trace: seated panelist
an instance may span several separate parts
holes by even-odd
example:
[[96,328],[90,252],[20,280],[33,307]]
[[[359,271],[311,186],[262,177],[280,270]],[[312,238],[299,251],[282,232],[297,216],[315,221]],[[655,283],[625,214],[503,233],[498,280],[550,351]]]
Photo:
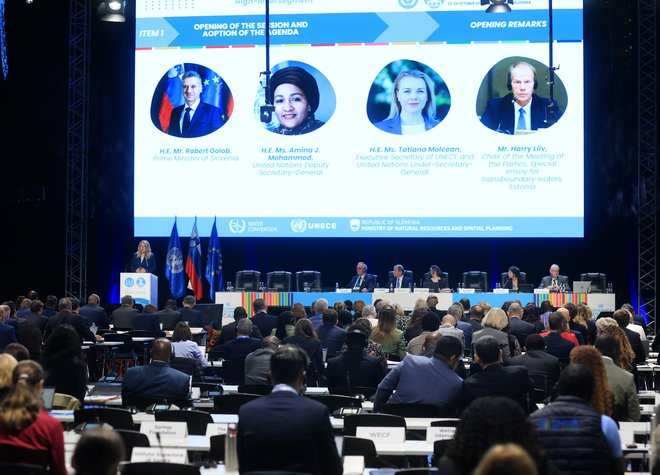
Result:
[[448,286],[447,278],[442,276],[442,272],[439,266],[435,265],[431,265],[429,269],[428,276],[425,276],[422,284],[422,288],[426,288],[430,289],[436,293],[439,289],[447,288]]
[[363,262],[358,262],[356,268],[357,274],[351,278],[347,286],[354,291],[365,292],[373,292],[374,288],[376,285],[376,277],[367,273],[367,265]]

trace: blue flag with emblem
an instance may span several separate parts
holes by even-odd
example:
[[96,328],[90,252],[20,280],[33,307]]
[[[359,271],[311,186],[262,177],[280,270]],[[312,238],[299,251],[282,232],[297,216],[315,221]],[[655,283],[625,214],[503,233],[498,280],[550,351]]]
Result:
[[182,297],[185,293],[185,281],[183,259],[182,251],[175,218],[174,224],[171,233],[166,260],[166,276],[170,283],[170,288],[172,295],[176,298]]
[[210,285],[210,295],[211,301],[215,301],[215,292],[223,290],[223,281],[222,258],[219,237],[217,232],[216,221],[214,220],[209,243],[209,250],[208,248],[205,276]]

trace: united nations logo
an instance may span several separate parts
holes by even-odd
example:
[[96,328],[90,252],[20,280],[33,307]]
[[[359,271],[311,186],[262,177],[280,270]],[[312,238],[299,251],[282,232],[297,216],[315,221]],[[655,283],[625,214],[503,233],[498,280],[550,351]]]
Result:
[[406,9],[410,9],[417,5],[418,0],[398,0],[401,7],[405,8]]
[[246,228],[246,224],[245,220],[241,219],[231,219],[229,222],[229,228],[232,233],[239,234],[244,232]]
[[133,278],[128,277],[128,278],[125,279],[124,283],[126,287],[132,287],[134,284],[135,283]]
[[445,4],[445,0],[425,0],[425,3],[429,8],[436,9]]
[[136,279],[136,285],[141,288],[145,286],[146,285],[146,281],[144,278],[140,277],[141,278]]
[[175,247],[169,250],[167,254],[166,261],[167,265],[170,269],[170,272],[175,274],[178,273],[183,272],[183,256],[181,250]]
[[355,232],[359,231],[360,227],[360,223],[361,224],[359,219],[351,219],[349,223],[351,231]]
[[291,222],[291,228],[293,232],[300,233],[304,233],[307,228],[307,224],[306,220],[298,218],[299,219],[293,219]]

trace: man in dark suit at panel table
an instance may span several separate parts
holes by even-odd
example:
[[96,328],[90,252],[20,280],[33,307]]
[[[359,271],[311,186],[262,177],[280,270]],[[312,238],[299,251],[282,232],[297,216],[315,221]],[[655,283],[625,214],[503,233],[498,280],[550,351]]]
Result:
[[199,310],[195,310],[194,307],[196,303],[196,298],[192,295],[186,295],[183,299],[182,303],[183,307],[178,312],[182,315],[183,320],[188,322],[190,327],[202,328],[204,325],[202,314]]
[[271,381],[274,386],[272,393],[243,405],[239,410],[239,419],[237,437],[237,454],[241,473],[259,471],[300,472],[327,475],[342,474],[342,463],[336,447],[333,431],[326,406],[300,395],[302,386],[306,379],[306,372],[309,362],[305,351],[293,345],[283,345],[271,356]]
[[[234,322],[228,324],[222,327],[216,345],[218,346],[233,340],[236,336],[236,326],[241,319],[247,318],[247,313],[244,307],[239,306],[234,309]],[[253,324],[251,337],[259,339],[263,338],[258,326],[254,325]]]
[[172,299],[167,299],[163,309],[157,312],[157,314],[159,321],[163,326],[163,330],[174,330],[176,324],[183,320],[182,316],[176,309],[176,302]]
[[91,294],[88,298],[88,303],[80,308],[79,314],[86,318],[89,325],[96,325],[100,329],[109,329],[109,321],[105,309],[100,306],[100,297],[96,294]]
[[393,266],[392,276],[389,280],[387,286],[393,288],[402,288],[409,289],[412,282],[411,278],[406,276],[404,267],[400,264],[396,264],[398,265]]
[[277,317],[267,314],[267,307],[264,299],[258,298],[253,303],[254,315],[251,319],[252,323],[258,327],[261,334],[266,336],[271,334],[272,330],[277,326]]
[[376,282],[375,276],[371,275],[367,273],[367,265],[363,262],[358,262],[356,268],[357,274],[351,278],[346,288],[352,289],[353,291],[366,292],[373,292]]
[[541,282],[539,288],[543,289],[547,289],[552,292],[558,292],[563,288],[565,292],[570,292],[571,290],[568,277],[560,274],[560,267],[556,264],[552,264],[549,270],[550,275],[543,277]]
[[112,320],[115,329],[128,329],[132,330],[134,327],[134,321],[139,312],[133,305],[134,304],[132,296],[126,295],[121,298],[121,306],[112,312]]

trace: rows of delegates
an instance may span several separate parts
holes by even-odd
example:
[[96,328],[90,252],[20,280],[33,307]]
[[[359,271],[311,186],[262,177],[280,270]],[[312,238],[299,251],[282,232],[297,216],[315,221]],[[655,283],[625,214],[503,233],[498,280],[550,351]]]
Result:
[[[102,338],[92,330],[110,328],[141,329],[154,335],[150,363],[128,368],[123,374],[122,394],[125,405],[138,396],[165,397],[181,406],[190,406],[189,377],[171,366],[173,359],[188,359],[204,369],[214,359],[241,362],[246,384],[273,384],[272,393],[241,407],[239,414],[238,454],[241,471],[287,470],[311,473],[338,473],[342,471],[326,406],[301,396],[304,386],[374,388],[374,411],[392,403],[425,404],[435,408],[433,417],[460,417],[455,437],[436,463],[444,473],[466,474],[498,465],[497,458],[529,460],[534,470],[520,473],[621,473],[624,467],[621,444],[615,421],[639,421],[640,411],[636,385],[636,365],[645,362],[648,348],[644,326],[629,304],[596,322],[587,303],[568,303],[554,309],[548,300],[539,305],[512,300],[493,308],[485,301],[472,304],[466,298],[441,311],[436,296],[418,300],[408,316],[400,305],[381,299],[368,306],[363,300],[329,302],[321,297],[308,310],[299,303],[277,316],[270,315],[263,299],[252,302],[253,316],[242,307],[235,308],[233,322],[224,326],[217,320],[205,326],[193,296],[186,296],[180,309],[170,300],[161,311],[150,305],[138,310],[129,296],[123,296],[121,305],[109,316],[94,293],[82,307],[76,299],[47,297],[43,304],[35,291],[14,301],[5,301],[0,310],[0,462],[30,462],[49,467],[52,474],[65,473],[62,425],[43,410],[39,392],[44,385],[83,401],[96,365],[82,349],[82,344]],[[112,474],[123,457],[121,445],[112,434],[99,431],[86,433],[78,445],[109,447],[105,463]],[[189,328],[206,326],[209,353],[202,352]],[[84,473],[85,455],[77,451],[72,460],[77,473]],[[296,450],[295,438],[314,441],[309,451]],[[550,403],[538,411],[531,402],[540,396]],[[562,431],[562,421],[571,420],[571,431]],[[400,362],[388,372],[388,361]],[[164,337],[164,330],[172,330],[171,340]]]

